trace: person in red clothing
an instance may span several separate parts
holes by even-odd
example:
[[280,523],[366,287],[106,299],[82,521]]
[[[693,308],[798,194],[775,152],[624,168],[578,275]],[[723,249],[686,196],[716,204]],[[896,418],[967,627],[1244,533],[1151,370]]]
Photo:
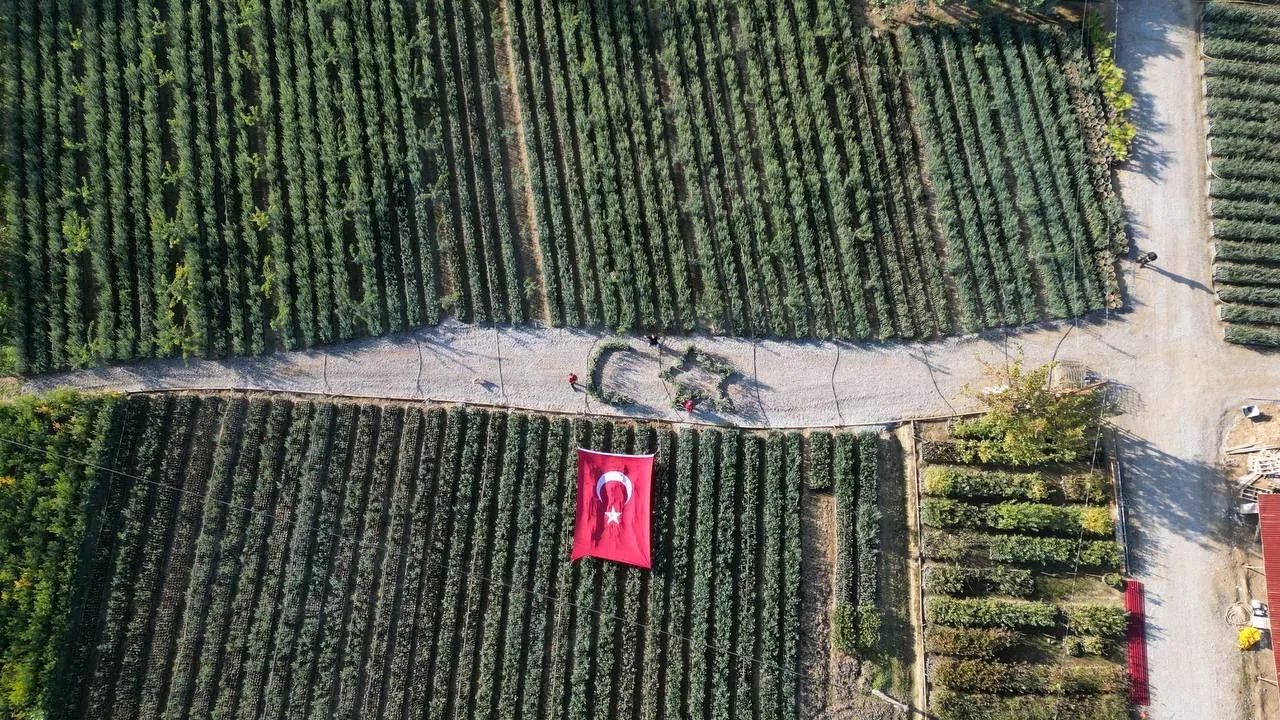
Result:
[[691,414],[695,408],[695,403],[692,398],[684,400],[683,407],[686,412]]
[[575,373],[571,372],[568,375],[568,382],[571,387],[576,390],[577,386],[578,377]]

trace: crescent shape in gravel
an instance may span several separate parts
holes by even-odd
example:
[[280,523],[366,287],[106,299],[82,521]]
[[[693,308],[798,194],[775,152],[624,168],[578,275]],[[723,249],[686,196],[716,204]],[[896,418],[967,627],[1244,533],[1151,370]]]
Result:
[[595,489],[595,493],[598,500],[602,501],[601,492],[604,485],[610,482],[617,482],[623,484],[626,492],[626,498],[624,502],[624,506],[629,502],[632,496],[633,490],[632,484],[630,478],[621,472],[617,471],[608,471],[599,477]]

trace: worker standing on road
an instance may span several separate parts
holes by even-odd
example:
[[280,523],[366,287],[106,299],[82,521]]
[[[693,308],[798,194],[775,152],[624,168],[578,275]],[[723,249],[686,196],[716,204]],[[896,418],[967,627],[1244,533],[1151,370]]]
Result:
[[577,388],[578,376],[574,373],[570,372],[568,375],[568,382],[571,388],[573,388],[576,392]]
[[1139,265],[1139,269],[1145,268],[1149,264],[1157,260],[1158,256],[1155,252],[1148,252],[1141,255],[1137,258]]
[[646,335],[647,342],[650,347],[660,347],[660,338],[656,334]]

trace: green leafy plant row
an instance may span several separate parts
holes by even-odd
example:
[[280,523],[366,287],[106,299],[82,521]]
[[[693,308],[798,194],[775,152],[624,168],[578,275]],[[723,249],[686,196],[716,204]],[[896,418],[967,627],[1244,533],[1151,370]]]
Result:
[[984,659],[993,659],[1005,651],[1015,647],[1024,639],[1018,631],[1003,627],[981,628],[934,626],[929,628],[926,634],[926,651],[933,654]]
[[965,693],[942,688],[930,695],[930,707],[944,720],[1059,720],[1067,717],[1080,720],[1124,720],[1131,716],[1126,696],[1119,693],[1076,696],[1005,696],[986,693]]
[[1073,567],[1078,563],[1080,567],[1106,570],[1121,567],[1121,550],[1115,541],[1077,541],[1073,539],[1009,535],[1000,535],[989,538],[989,555],[991,560],[1037,567],[1051,567],[1066,568]]
[[997,530],[1036,535],[1075,536],[1082,532],[1090,537],[1105,537],[1113,535],[1115,530],[1109,507],[1072,505],[1062,506],[1025,502],[1007,502],[990,505],[977,505],[944,498],[925,498],[921,507],[923,523],[935,527]]
[[[722,430],[669,431],[628,422],[551,419],[517,413],[193,394],[84,399],[74,397],[30,398],[5,408],[5,432],[39,449],[0,452],[0,511],[40,507],[0,568],[18,583],[0,607],[14,640],[3,645],[7,709],[58,715],[92,712],[155,716],[320,713],[394,717],[410,704],[440,717],[572,716],[587,711],[603,692],[630,718],[696,714],[723,718],[758,702],[773,717],[798,712],[801,498],[807,439],[798,433],[764,435]],[[658,451],[653,500],[653,572],[587,559],[569,564],[575,517],[576,452],[580,446],[628,454]],[[877,645],[878,517],[857,510],[877,503],[877,436],[834,433],[837,481],[855,492],[849,572],[855,649]],[[84,465],[49,463],[45,447],[119,471],[85,474]],[[377,699],[356,690],[370,682],[382,688]],[[476,577],[503,577],[509,592]],[[654,674],[640,673],[641,663],[664,669]],[[647,618],[642,627],[620,618]]]
[[1053,628],[1058,624],[1059,610],[1052,604],[1041,602],[982,599],[958,599],[939,597],[929,597],[927,604],[927,620],[945,626],[987,628],[998,627],[1014,629],[1021,628]]
[[1036,587],[1033,575],[1030,570],[997,566],[986,568],[951,566],[928,566],[925,573],[925,585],[931,593],[961,597],[983,595],[1004,595],[1019,598],[1026,598],[1034,594]]

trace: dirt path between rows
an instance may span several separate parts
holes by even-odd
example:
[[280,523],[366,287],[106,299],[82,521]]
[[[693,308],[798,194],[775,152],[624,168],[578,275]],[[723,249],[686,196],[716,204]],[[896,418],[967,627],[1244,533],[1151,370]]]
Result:
[[510,157],[512,149],[517,162],[514,180],[518,180],[519,188],[513,187],[513,199],[518,213],[524,215],[528,244],[520,243],[521,267],[525,279],[539,279],[536,297],[526,298],[530,303],[530,317],[546,320],[551,317],[542,258],[541,241],[532,184],[532,169],[530,165],[525,129],[524,114],[519,87],[521,80],[518,71],[512,31],[513,24],[510,12],[510,3],[504,0],[501,4],[504,29],[502,42],[494,47],[500,81],[499,86],[507,123],[514,128],[514,134],[505,140]]
[[903,451],[902,476],[906,489],[907,570],[907,583],[909,595],[908,611],[914,650],[912,669],[912,695],[910,703],[913,708],[923,709],[928,707],[928,694],[926,664],[922,572],[922,550],[920,539],[918,456],[916,446],[916,423],[910,423],[899,427],[896,434]]

